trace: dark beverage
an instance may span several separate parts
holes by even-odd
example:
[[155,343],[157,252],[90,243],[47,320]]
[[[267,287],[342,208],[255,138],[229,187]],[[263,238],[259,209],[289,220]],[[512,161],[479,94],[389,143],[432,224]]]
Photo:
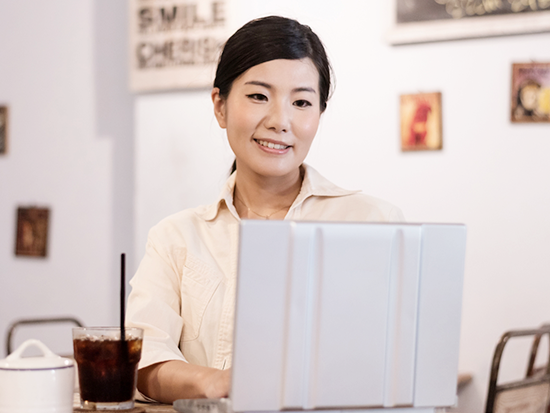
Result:
[[126,341],[121,341],[119,337],[93,336],[74,337],[73,341],[74,347],[74,356],[77,361],[81,401],[88,403],[118,403],[133,400],[137,377],[137,365],[141,357],[142,339],[129,336]]

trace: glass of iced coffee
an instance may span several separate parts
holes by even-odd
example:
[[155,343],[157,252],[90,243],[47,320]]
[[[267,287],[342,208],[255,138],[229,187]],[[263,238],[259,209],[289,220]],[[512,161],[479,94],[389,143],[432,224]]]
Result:
[[91,410],[124,410],[133,408],[137,376],[137,368],[141,355],[143,330],[138,328],[125,328],[123,340],[120,327],[82,327],[73,329],[74,356],[78,366],[78,373],[80,392],[81,408]]

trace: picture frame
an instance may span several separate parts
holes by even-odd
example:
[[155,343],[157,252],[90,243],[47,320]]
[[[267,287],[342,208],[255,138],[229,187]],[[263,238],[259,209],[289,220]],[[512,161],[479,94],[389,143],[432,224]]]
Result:
[[43,257],[47,257],[48,232],[50,211],[48,208],[26,207],[19,207],[17,210],[17,224],[15,254],[16,256]]
[[451,0],[391,0],[391,27],[387,35],[387,40],[390,44],[399,45],[439,41],[544,32],[550,31],[550,0]]
[[512,123],[550,122],[550,62],[544,63],[530,62],[532,63],[512,63],[512,70],[511,93],[511,107],[510,118]]
[[442,108],[441,104],[442,96],[440,92],[435,92],[431,93],[423,93],[400,95],[400,102],[401,142],[401,150],[404,152],[410,151],[437,150],[442,150]]
[[8,107],[5,105],[0,105],[0,155],[4,155],[7,154],[8,144],[8,120],[9,122],[8,115]]

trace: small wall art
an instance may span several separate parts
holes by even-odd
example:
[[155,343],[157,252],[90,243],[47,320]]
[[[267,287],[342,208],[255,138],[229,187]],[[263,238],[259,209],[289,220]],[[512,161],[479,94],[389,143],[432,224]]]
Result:
[[17,209],[17,229],[15,255],[20,256],[45,257],[47,256],[48,224],[50,212],[48,208],[38,208],[34,207],[26,208],[21,207]]
[[550,63],[516,63],[512,65],[511,109],[511,121],[515,123],[534,122],[550,122]]
[[8,107],[6,106],[0,105],[0,155],[7,154],[8,132]]
[[441,93],[437,92],[435,93],[422,93],[405,95],[401,95],[400,100],[401,136],[401,147],[402,151],[434,150],[438,150],[442,149],[442,122]]

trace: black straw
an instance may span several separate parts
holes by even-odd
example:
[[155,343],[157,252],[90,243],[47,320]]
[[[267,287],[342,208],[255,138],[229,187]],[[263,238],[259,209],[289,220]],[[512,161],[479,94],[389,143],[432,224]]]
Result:
[[120,321],[121,337],[121,341],[126,341],[125,332],[125,255],[123,252],[121,255],[121,278],[120,283],[121,281],[120,290]]

